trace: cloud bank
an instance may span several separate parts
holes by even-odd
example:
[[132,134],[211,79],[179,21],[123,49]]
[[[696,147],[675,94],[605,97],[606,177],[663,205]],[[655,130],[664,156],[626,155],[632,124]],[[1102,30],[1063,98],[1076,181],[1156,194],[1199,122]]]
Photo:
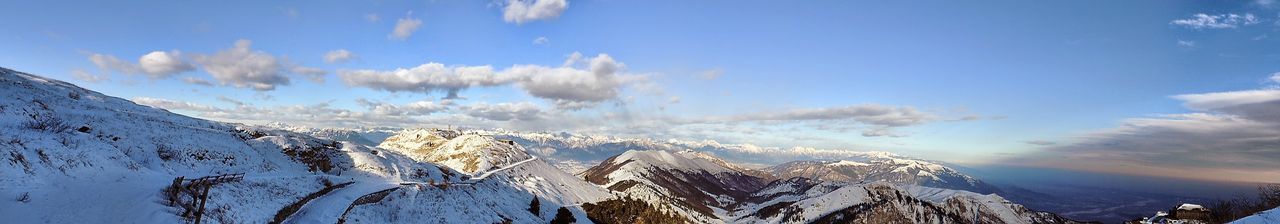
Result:
[[[1126,119],[1118,127],[1092,132],[1079,137],[1074,142],[1047,147],[1042,155],[1048,157],[1049,165],[1077,169],[1155,175],[1204,178],[1223,180],[1280,182],[1280,90],[1273,86],[1262,89],[1177,95],[1172,98],[1183,102],[1184,106],[1193,112]],[[1280,73],[1270,78],[1273,85],[1280,79]]]

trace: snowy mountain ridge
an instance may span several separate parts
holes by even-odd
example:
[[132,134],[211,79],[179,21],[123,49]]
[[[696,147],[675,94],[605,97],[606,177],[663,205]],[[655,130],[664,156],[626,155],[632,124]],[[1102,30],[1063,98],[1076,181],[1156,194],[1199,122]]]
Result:
[[1000,192],[997,188],[971,176],[962,173],[954,169],[934,162],[900,157],[878,156],[861,158],[852,158],[845,160],[830,160],[796,161],[781,164],[764,169],[780,178],[800,177],[830,181],[847,182],[870,182],[881,181],[899,184],[917,185],[971,191],[982,193],[993,193]]

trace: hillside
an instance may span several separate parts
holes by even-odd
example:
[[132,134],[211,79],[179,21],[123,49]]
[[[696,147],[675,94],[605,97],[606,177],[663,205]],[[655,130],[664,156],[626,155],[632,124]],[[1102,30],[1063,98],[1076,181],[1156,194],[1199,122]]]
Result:
[[701,153],[690,151],[681,151],[649,150],[647,151],[628,151],[606,160],[600,164],[585,171],[582,176],[591,182],[615,191],[653,203],[671,206],[677,213],[697,222],[724,222],[719,219],[732,204],[764,186],[766,179],[747,174],[746,170],[714,157]]

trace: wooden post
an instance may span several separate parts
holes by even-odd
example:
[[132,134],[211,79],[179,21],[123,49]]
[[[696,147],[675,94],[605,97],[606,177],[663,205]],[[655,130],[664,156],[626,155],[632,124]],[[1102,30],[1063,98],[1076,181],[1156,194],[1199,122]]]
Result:
[[202,187],[203,188],[202,192],[200,196],[200,200],[199,209],[196,211],[195,216],[195,224],[200,224],[201,222],[203,212],[205,208],[205,205],[207,201],[209,192],[211,185],[207,184]]

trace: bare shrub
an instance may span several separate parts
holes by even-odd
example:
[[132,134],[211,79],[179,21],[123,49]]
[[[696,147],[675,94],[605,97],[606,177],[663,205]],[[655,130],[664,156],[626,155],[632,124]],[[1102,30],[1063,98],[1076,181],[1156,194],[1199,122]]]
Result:
[[1212,217],[1216,222],[1225,223],[1254,214],[1258,212],[1269,210],[1280,206],[1280,184],[1266,184],[1258,187],[1256,195],[1239,195],[1233,198],[1221,199],[1208,205]]
[[42,116],[38,114],[30,115],[31,119],[24,123],[24,126],[30,129],[37,130],[47,131],[51,132],[58,133],[64,132],[71,129],[71,126],[66,124],[63,120],[53,116]]

